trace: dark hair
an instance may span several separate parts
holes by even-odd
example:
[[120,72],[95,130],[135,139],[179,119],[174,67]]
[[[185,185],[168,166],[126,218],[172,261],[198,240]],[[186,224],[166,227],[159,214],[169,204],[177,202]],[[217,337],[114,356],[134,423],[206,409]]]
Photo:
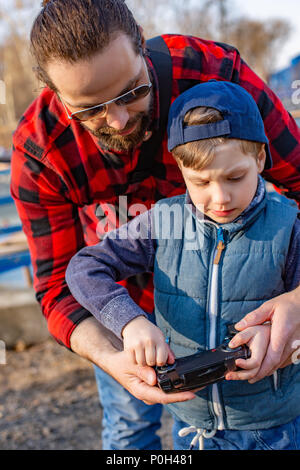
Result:
[[44,0],[42,4],[43,8],[33,23],[30,37],[31,43],[31,52],[36,62],[35,72],[40,80],[55,90],[55,87],[44,68],[51,59],[59,59],[67,62],[74,63],[79,60],[89,58],[106,47],[114,36],[123,31],[132,41],[134,49],[138,54],[141,49],[141,32],[131,12],[123,0]]

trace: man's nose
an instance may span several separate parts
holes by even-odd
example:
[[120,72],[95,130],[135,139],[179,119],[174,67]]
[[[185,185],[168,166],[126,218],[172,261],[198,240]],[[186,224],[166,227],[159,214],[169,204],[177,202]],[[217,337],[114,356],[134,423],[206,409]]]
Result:
[[111,103],[108,107],[105,119],[108,126],[117,130],[121,130],[124,129],[129,119],[129,114],[127,110],[126,106],[119,106],[114,103]]

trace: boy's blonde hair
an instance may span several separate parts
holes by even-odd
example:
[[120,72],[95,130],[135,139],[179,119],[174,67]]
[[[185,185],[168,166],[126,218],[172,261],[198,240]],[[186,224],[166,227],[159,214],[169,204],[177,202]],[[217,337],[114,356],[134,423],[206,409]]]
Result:
[[[229,139],[223,136],[194,141],[179,145],[172,150],[172,154],[179,165],[196,170],[200,170],[210,164],[215,154],[215,148],[219,145],[226,143]],[[224,119],[221,114],[217,109],[208,107],[198,107],[188,111],[185,116],[184,121],[184,125],[189,126],[213,123]],[[247,140],[235,139],[230,139],[231,141],[238,141],[241,151],[245,154],[251,153],[256,158],[264,146],[264,144],[260,142],[255,142]]]

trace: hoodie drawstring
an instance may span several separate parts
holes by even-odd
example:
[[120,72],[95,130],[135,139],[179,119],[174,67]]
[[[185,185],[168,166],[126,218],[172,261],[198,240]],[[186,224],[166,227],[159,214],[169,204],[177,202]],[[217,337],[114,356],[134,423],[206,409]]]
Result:
[[195,426],[191,426],[183,428],[178,432],[179,437],[184,437],[193,432],[197,433],[195,437],[191,441],[189,450],[193,450],[198,440],[199,444],[199,450],[204,450],[204,438],[208,438],[207,439],[211,438],[216,434],[216,430],[208,431],[204,429],[200,428],[196,428]]

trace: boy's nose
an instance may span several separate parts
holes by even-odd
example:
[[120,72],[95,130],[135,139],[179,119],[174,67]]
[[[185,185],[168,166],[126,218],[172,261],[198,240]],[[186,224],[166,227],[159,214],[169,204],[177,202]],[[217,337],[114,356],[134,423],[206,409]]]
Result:
[[212,199],[215,204],[222,205],[228,204],[231,200],[231,197],[229,191],[228,191],[223,187],[220,185],[215,185],[215,187],[213,189]]

